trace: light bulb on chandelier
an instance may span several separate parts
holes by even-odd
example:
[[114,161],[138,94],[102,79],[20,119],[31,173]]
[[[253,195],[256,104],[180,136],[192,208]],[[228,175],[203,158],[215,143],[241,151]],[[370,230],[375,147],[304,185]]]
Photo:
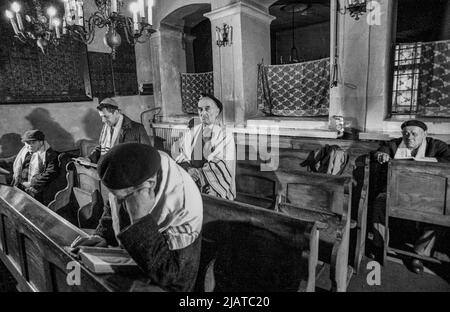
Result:
[[63,38],[70,38],[88,45],[94,40],[96,28],[107,28],[104,39],[104,43],[111,48],[113,59],[116,54],[116,49],[122,44],[122,35],[129,44],[133,45],[147,41],[151,35],[155,31],[152,27],[153,0],[139,0],[130,4],[131,17],[121,13],[124,5],[123,0],[94,0],[97,10],[86,19],[83,0],[63,0],[64,13],[62,18],[58,17],[58,10],[54,7],[48,7],[46,11],[48,18],[43,13],[42,6],[40,0],[32,0],[32,4],[35,10],[35,14],[25,14],[25,22],[22,18],[21,5],[17,2],[12,2],[10,10],[5,10],[5,15],[9,19],[16,38],[25,43],[36,43],[44,54],[47,44],[58,45]]

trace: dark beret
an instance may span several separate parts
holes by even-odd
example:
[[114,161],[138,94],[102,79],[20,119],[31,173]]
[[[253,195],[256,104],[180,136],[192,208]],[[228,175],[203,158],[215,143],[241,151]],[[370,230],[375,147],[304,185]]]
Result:
[[114,99],[110,98],[106,98],[101,101],[101,103],[97,106],[97,110],[100,111],[104,109],[105,108],[115,109],[119,109],[119,105]]
[[45,136],[43,132],[39,130],[35,129],[31,130],[29,130],[25,132],[22,136],[22,142],[35,141],[43,141],[45,138]]
[[425,131],[427,131],[427,127],[425,123],[421,121],[417,120],[407,120],[409,121],[405,121],[401,126],[401,130],[402,129],[408,126],[416,126],[421,128]]
[[100,160],[98,164],[97,171],[104,185],[110,189],[117,190],[140,185],[148,179],[157,173],[160,167],[161,160],[159,152],[151,146],[137,143],[125,143],[117,145],[108,151]]
[[214,101],[216,105],[219,109],[219,110],[221,113],[223,109],[223,105],[220,100],[215,97],[214,95],[210,94],[202,93],[201,96],[204,97],[210,98],[210,99]]

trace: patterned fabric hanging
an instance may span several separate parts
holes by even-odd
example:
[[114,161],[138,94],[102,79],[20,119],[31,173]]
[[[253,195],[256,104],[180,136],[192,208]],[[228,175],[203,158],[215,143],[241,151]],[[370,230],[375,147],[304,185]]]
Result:
[[418,113],[422,116],[431,116],[450,117],[450,40],[445,41],[429,42],[422,43],[422,50],[420,63],[418,95]]
[[197,114],[197,103],[200,98],[202,93],[214,94],[214,87],[213,72],[206,72],[204,73],[180,73],[181,86],[182,108],[183,112],[190,114]]
[[330,58],[326,58],[318,60],[286,65],[265,65],[259,64],[258,71],[258,92],[257,99],[259,109],[267,114],[277,116],[327,116],[329,108],[330,88]]

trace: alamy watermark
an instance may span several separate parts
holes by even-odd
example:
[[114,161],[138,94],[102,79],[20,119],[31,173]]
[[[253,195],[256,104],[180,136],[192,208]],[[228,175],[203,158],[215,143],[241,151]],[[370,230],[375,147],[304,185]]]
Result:
[[[247,128],[245,133],[237,132],[234,127],[229,127],[223,126],[220,135],[214,134],[210,140],[214,140],[213,149],[207,152],[213,154],[215,158],[226,161],[236,160],[235,161],[247,160],[260,162],[260,171],[274,171],[278,169],[279,163],[279,141],[280,131],[278,126],[264,127],[257,127]],[[177,143],[174,144],[178,150],[174,153],[184,153],[186,158],[192,160],[200,161],[204,158],[204,153],[203,149],[206,144],[197,144],[194,141],[195,138],[191,136],[192,141],[186,143],[192,147],[191,155],[187,155],[191,152],[184,148],[184,141],[187,139],[183,133],[172,132],[172,137]],[[202,134],[198,134],[199,138],[197,140],[201,139]]]

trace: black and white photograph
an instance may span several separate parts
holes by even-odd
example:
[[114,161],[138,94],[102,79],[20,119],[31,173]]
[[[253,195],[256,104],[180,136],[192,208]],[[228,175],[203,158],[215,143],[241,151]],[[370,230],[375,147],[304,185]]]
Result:
[[1,0],[0,5],[0,295],[29,292],[62,293],[72,292],[149,293],[144,298],[168,303],[166,310],[273,310],[283,303],[298,304],[305,294],[283,297],[281,293],[310,292],[399,293],[450,292],[450,0]]

